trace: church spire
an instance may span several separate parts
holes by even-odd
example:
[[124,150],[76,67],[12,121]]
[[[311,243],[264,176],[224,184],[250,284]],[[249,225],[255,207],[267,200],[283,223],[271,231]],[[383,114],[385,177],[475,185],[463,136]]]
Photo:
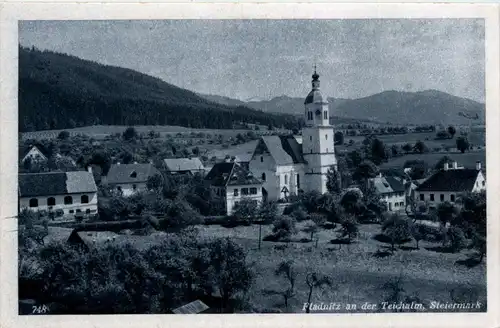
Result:
[[312,86],[313,90],[315,90],[319,89],[320,86],[319,75],[317,72],[317,68],[315,63],[314,65],[314,72],[312,76]]

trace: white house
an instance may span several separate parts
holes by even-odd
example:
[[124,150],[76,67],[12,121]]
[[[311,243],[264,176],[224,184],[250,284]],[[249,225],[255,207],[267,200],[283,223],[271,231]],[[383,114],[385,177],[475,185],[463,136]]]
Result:
[[97,214],[97,188],[92,173],[87,171],[71,171],[69,172],[55,172],[24,174],[19,174],[19,208],[37,211],[43,211],[52,212],[57,215],[60,213],[67,217],[79,214]]
[[263,201],[262,189],[262,183],[252,175],[252,173],[239,164],[234,162],[216,163],[205,177],[205,181],[210,184],[215,193],[224,199],[227,215],[231,215],[233,213],[235,205],[244,199],[248,199],[254,201],[259,204]]
[[25,147],[19,147],[19,159],[21,163],[24,163],[28,158],[32,161],[37,162],[44,162],[48,161],[48,156],[46,155],[46,151],[44,150],[42,146],[31,145],[33,146]]
[[419,185],[416,190],[415,196],[417,201],[423,201],[429,203],[429,207],[434,208],[442,202],[446,202],[455,203],[460,195],[466,192],[478,192],[486,190],[486,180],[481,168],[481,163],[477,161],[475,169],[469,169],[458,167],[457,163],[453,162],[450,167],[449,163],[445,163],[443,169],[435,173]]
[[404,181],[399,179],[393,176],[383,176],[380,174],[378,176],[369,180],[369,183],[374,187],[376,191],[380,196],[382,201],[386,203],[389,212],[393,212],[404,211],[406,206],[406,189],[404,185]]
[[304,101],[305,109],[304,115],[305,125],[300,138],[292,136],[268,136],[262,137],[256,147],[249,164],[249,168],[255,176],[262,180],[264,188],[264,198],[271,200],[285,199],[289,196],[297,194],[301,191],[310,191],[315,190],[321,193],[326,193],[327,172],[333,166],[336,170],[337,162],[334,147],[334,130],[329,119],[328,101],[321,95],[319,76],[315,71],[312,77],[312,89]]
[[103,181],[111,190],[119,192],[124,196],[127,197],[137,192],[143,191],[147,190],[147,182],[149,178],[157,174],[160,175],[160,172],[155,168],[153,164],[122,164],[118,163],[111,166],[106,177],[103,177]]

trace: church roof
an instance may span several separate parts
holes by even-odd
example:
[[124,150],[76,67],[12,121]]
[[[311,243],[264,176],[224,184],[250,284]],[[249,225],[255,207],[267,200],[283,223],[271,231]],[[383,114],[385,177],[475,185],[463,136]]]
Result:
[[306,98],[304,104],[317,103],[325,104],[328,103],[326,99],[326,97],[323,101],[323,97],[319,89],[312,89]]
[[268,151],[275,161],[277,165],[284,165],[302,163],[306,163],[302,153],[302,145],[299,144],[294,136],[263,136],[261,139]]

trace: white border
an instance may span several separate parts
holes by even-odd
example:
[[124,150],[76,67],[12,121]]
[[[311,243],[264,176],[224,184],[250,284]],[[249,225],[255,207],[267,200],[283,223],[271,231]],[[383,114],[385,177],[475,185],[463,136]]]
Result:
[[[495,4],[393,4],[289,3],[184,3],[180,4],[140,3],[103,4],[89,3],[34,3],[28,0],[29,3],[4,2],[0,7],[0,223],[0,283],[0,326],[5,327],[142,327],[278,327],[282,326],[293,327],[354,327],[500,327],[498,311],[500,291],[499,284],[499,242],[498,233],[500,208],[495,198],[499,193],[500,172],[496,164],[500,163],[498,144],[500,140],[499,97],[499,6]],[[17,291],[17,220],[12,218],[17,214],[17,152],[18,138],[17,87],[18,20],[146,19],[170,19],[188,18],[205,19],[264,19],[391,18],[485,18],[486,37],[486,86],[487,130],[488,210],[488,312],[480,314],[331,314],[227,315],[148,315],[18,316]]]

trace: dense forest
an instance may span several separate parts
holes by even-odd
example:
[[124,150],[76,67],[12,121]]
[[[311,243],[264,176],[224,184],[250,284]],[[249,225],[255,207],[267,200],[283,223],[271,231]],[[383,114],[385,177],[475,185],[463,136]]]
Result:
[[30,48],[19,47],[19,127],[22,132],[53,129],[64,129],[97,124],[108,125],[174,125],[197,128],[231,129],[233,122],[244,122],[275,126],[283,126],[290,129],[297,126],[297,119],[291,115],[270,114],[243,106],[229,106],[216,103],[203,98],[192,92],[167,83],[159,79],[128,69],[104,65],[64,54]]

